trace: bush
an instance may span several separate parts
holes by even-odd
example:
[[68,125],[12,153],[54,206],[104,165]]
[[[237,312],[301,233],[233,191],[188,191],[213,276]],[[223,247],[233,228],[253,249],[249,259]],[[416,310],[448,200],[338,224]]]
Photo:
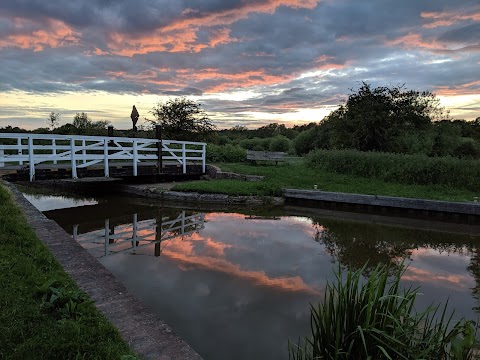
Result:
[[240,147],[231,145],[225,145],[223,146],[211,144],[207,144],[207,151],[206,158],[208,162],[212,162],[216,163],[221,162],[242,162],[246,161],[246,150]]
[[363,152],[355,150],[317,150],[307,155],[307,164],[312,167],[335,173],[350,174],[367,178],[374,178],[388,182],[409,184],[430,185],[441,185],[474,191],[480,191],[480,184],[478,180],[480,176],[480,160],[463,160],[450,157],[429,157],[425,155],[409,155],[373,152]]
[[478,159],[480,156],[480,149],[477,143],[473,140],[467,140],[469,141],[465,141],[456,147],[453,153],[453,155],[460,158],[469,159]]
[[257,138],[254,138],[250,139],[245,139],[241,141],[240,142],[240,146],[246,150],[265,151],[269,150],[270,143],[272,139],[270,138],[263,138],[265,139]]
[[280,135],[275,137],[270,141],[269,148],[270,151],[279,152],[288,152],[290,149],[291,142],[287,137]]
[[431,305],[426,311],[418,313],[413,309],[419,288],[400,290],[400,280],[404,270],[403,265],[395,274],[393,281],[389,284],[389,268],[383,265],[378,265],[365,282],[362,277],[363,268],[354,272],[348,271],[345,277],[340,266],[336,275],[335,284],[327,284],[323,301],[316,306],[311,305],[311,336],[295,344],[289,343],[289,354],[291,359],[336,359],[340,360],[353,359],[359,360],[374,359],[471,359],[475,341],[476,329],[472,323],[462,319],[451,326],[452,315],[447,318],[446,313],[447,303],[443,308]]
[[232,142],[232,140],[228,137],[224,135],[218,135],[218,136],[214,138],[212,142],[219,145],[224,145],[231,144]]
[[315,145],[316,133],[317,132],[316,128],[312,128],[307,130],[300,133],[293,141],[293,146],[295,150],[296,154],[300,156],[306,154],[315,149]]

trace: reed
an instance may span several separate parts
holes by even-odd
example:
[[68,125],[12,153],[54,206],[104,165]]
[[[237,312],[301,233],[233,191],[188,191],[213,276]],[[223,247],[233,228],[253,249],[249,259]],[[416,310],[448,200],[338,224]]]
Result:
[[362,276],[363,269],[344,272],[339,265],[334,284],[328,282],[323,300],[317,305],[311,305],[311,336],[301,339],[296,343],[289,343],[289,356],[291,360],[335,359],[341,360],[352,359],[358,360],[377,359],[434,359],[438,360],[457,359],[472,359],[476,336],[476,328],[472,322],[462,319],[453,323],[453,312],[447,316],[447,303],[443,306],[432,305],[422,312],[416,312],[414,305],[419,289],[415,288],[401,289],[400,280],[405,269],[403,265],[395,273],[392,280],[389,279],[389,268],[384,265],[378,265],[365,281]]
[[393,183],[424,185],[439,185],[474,191],[480,191],[480,186],[478,180],[480,176],[480,160],[464,160],[451,157],[429,157],[425,155],[410,155],[374,152],[363,152],[355,150],[317,150],[307,155],[307,164],[313,168],[340,174],[347,174],[380,180]]

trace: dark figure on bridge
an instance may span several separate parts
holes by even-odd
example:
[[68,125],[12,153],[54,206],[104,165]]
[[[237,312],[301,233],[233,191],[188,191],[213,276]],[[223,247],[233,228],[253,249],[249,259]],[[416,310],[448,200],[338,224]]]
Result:
[[132,120],[133,126],[133,131],[136,132],[137,130],[136,124],[138,120],[139,116],[139,114],[134,104],[132,109],[131,116],[130,116]]

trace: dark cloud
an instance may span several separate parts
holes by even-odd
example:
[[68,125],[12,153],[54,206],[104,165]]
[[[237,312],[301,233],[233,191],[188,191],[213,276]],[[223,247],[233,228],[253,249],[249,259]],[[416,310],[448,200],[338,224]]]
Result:
[[477,24],[472,24],[458,28],[450,30],[446,32],[438,38],[438,40],[448,42],[458,42],[462,43],[469,42],[478,43],[480,40],[480,23],[475,23]]
[[[244,113],[261,112],[279,115],[305,108],[329,108],[338,104],[362,81],[369,81],[373,86],[406,84],[408,88],[437,91],[441,94],[480,94],[478,68],[480,61],[480,7],[476,1],[457,2],[453,0],[402,2],[387,0],[358,1],[270,0],[249,1],[235,0],[168,1],[164,0],[96,0],[78,2],[27,0],[22,1],[5,0],[0,3],[0,92],[25,91],[37,94],[99,91],[115,94],[155,94],[161,96],[196,96],[214,113],[228,122],[248,118]],[[234,101],[212,98],[212,93],[227,93],[247,90],[257,94],[242,101]]]

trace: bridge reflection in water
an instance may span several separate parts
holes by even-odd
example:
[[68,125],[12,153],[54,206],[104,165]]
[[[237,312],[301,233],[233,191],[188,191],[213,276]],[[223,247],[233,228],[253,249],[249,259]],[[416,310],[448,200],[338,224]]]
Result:
[[140,220],[137,213],[132,215],[131,223],[120,223],[114,219],[104,219],[104,229],[83,232],[79,231],[79,224],[73,225],[73,238],[86,249],[90,251],[92,255],[98,258],[124,252],[130,252],[134,255],[140,249],[155,244],[153,255],[157,257],[161,254],[164,247],[168,245],[169,240],[190,235],[204,228],[205,217],[203,213],[196,213],[188,216],[185,211],[181,211],[176,217],[168,216],[159,216],[153,219]]

